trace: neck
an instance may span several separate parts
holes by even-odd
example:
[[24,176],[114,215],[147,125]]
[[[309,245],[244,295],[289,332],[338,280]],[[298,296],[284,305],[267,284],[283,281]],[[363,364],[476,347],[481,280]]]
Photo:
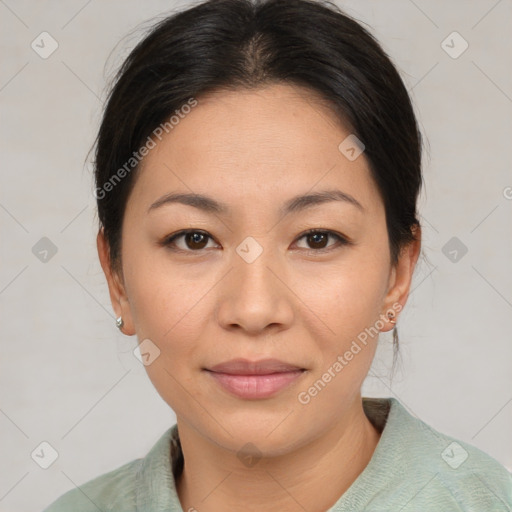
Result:
[[368,464],[380,438],[380,434],[364,414],[361,398],[343,418],[318,437],[298,449],[279,456],[262,458],[250,468],[241,464],[236,454],[218,446],[184,423],[177,421],[185,463],[182,473],[175,484],[183,510],[214,512],[221,510],[239,510],[272,512],[286,510],[292,511],[315,510],[322,511],[331,507],[351,485]]

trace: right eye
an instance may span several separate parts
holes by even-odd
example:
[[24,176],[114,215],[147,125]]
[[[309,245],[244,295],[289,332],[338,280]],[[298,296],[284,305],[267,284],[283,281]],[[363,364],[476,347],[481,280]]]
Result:
[[[197,252],[205,248],[208,239],[213,240],[211,236],[206,232],[194,229],[190,229],[186,230],[183,230],[176,233],[165,238],[161,245],[168,247],[171,250],[175,251],[190,252]],[[177,246],[177,240],[183,239],[185,245],[181,247]]]

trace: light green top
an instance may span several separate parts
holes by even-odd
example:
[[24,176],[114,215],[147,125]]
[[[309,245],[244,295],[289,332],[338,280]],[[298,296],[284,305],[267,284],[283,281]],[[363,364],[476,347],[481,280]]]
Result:
[[[412,415],[394,398],[363,398],[364,413],[382,434],[370,461],[364,470],[328,512],[419,512],[492,512],[512,511],[512,474],[493,458],[475,447],[440,433]],[[158,441],[144,458],[135,460],[69,491],[54,502],[43,512],[183,512],[175,487],[175,478],[182,470],[183,460],[177,425],[173,425]]]

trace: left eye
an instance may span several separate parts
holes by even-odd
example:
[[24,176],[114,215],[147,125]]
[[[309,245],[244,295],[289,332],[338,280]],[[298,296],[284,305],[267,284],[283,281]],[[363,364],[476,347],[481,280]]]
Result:
[[308,243],[313,245],[312,248],[318,251],[327,250],[331,247],[337,244],[332,244],[326,247],[324,244],[328,239],[330,237],[335,238],[339,245],[345,245],[349,243],[347,239],[336,233],[328,230],[324,231],[320,230],[310,230],[302,235],[299,239],[306,238]]
[[[187,252],[197,252],[205,248],[209,239],[213,240],[211,236],[205,232],[198,230],[184,230],[166,238],[161,244],[168,247],[172,250],[179,250]],[[296,240],[306,239],[310,247],[305,249],[313,250],[313,252],[319,252],[327,250],[335,244],[325,245],[329,237],[334,238],[338,243],[338,245],[347,245],[350,243],[347,239],[335,232],[328,230],[320,230],[314,229],[303,234]],[[185,242],[185,247],[179,247],[176,242],[182,238]]]

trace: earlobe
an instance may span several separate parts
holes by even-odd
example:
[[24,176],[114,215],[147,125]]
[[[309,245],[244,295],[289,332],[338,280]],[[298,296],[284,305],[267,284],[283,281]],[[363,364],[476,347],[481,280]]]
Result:
[[401,249],[397,264],[393,267],[390,277],[390,287],[386,296],[384,303],[386,310],[382,316],[386,317],[387,324],[386,328],[381,330],[385,332],[394,328],[399,312],[404,308],[409,296],[413,275],[419,255],[421,247],[421,230],[420,226],[416,226],[413,230],[415,239]]
[[[116,318],[116,325],[125,335],[134,335],[135,333],[131,316],[131,313],[123,282],[118,273],[113,270],[110,255],[109,247],[104,235],[104,230],[102,227],[97,234],[97,247],[100,263],[107,281],[111,302]],[[122,317],[122,326],[117,320]]]

